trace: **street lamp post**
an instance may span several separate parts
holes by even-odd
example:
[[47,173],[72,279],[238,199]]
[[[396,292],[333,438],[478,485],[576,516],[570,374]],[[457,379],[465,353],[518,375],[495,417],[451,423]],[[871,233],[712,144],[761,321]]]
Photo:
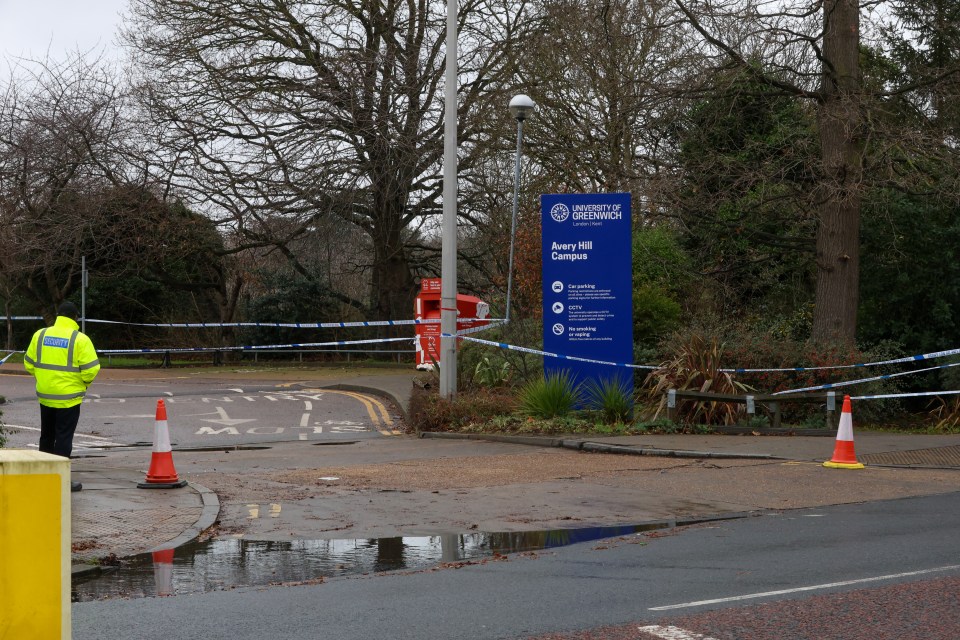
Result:
[[524,120],[535,111],[536,105],[528,96],[521,94],[512,98],[509,104],[510,112],[517,121],[517,142],[515,158],[514,188],[508,269],[507,293],[506,300],[505,321],[510,322],[510,314],[512,291],[513,268],[515,244],[515,231],[518,212],[520,178],[521,160],[521,151]]

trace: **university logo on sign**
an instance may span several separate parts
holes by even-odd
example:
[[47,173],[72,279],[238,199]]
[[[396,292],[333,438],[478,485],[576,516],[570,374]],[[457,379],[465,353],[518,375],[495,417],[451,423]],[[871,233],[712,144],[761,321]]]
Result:
[[551,207],[550,214],[551,219],[559,223],[566,221],[570,214],[569,208],[564,203],[559,203]]

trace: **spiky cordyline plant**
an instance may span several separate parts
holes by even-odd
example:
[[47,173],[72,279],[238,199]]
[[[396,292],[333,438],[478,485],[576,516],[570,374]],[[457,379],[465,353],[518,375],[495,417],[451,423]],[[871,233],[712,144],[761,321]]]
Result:
[[[684,344],[680,344],[675,356],[662,364],[648,375],[644,384],[652,404],[657,402],[652,418],[656,419],[666,410],[667,393],[670,389],[709,392],[720,394],[742,394],[752,391],[751,387],[735,380],[730,372],[721,371],[721,358],[723,347],[715,338],[710,340],[695,334]],[[734,424],[744,413],[746,408],[743,404],[705,400],[685,400],[677,403],[676,417],[678,422],[698,424]]]

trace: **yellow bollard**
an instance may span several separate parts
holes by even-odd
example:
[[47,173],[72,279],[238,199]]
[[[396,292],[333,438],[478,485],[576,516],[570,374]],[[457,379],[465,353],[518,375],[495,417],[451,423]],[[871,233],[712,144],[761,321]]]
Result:
[[0,640],[69,640],[71,635],[70,598],[71,538],[70,459],[50,454],[24,450],[0,450]]

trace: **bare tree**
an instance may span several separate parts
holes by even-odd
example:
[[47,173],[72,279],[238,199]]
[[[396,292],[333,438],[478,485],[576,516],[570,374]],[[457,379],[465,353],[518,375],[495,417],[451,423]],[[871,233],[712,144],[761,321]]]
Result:
[[[233,226],[238,235],[283,247],[315,227],[319,219],[334,219],[362,230],[370,240],[370,302],[379,318],[403,318],[411,313],[414,284],[407,243],[419,220],[439,212],[445,6],[439,2],[291,0],[133,0],[125,37],[136,53],[140,90],[158,125],[170,177],[201,210]],[[473,118],[513,59],[512,45],[523,14],[524,0],[470,0],[460,4],[460,108],[462,166],[469,167],[474,149],[471,142],[478,134]],[[269,237],[256,235],[271,229],[284,229],[283,235]],[[270,225],[273,217],[286,217],[292,224]]]
[[[136,275],[185,291],[202,292],[216,300],[222,322],[232,319],[243,282],[230,268],[226,258],[231,250],[211,222],[175,202],[165,202],[155,195],[159,188],[148,183],[143,131],[132,112],[126,90],[110,68],[79,53],[62,62],[23,62],[0,93],[0,290],[5,298],[8,317],[13,299],[25,300],[27,306],[51,319],[56,305],[79,290],[82,257],[98,279]],[[13,330],[8,321],[8,341]]]
[[540,5],[542,28],[532,40],[532,53],[521,74],[536,88],[530,92],[541,107],[529,124],[530,145],[547,187],[585,191],[631,191],[640,211],[657,209],[651,201],[658,170],[669,156],[664,147],[677,103],[670,92],[683,83],[690,57],[698,57],[671,4],[657,0],[642,2],[619,0],[544,0]]
[[0,223],[3,248],[0,265],[5,291],[25,294],[46,316],[79,286],[81,257],[88,254],[104,266],[124,262],[131,239],[103,225],[125,183],[118,143],[124,140],[123,93],[108,69],[79,55],[61,63],[48,62],[19,65],[14,76],[0,88]]
[[[659,211],[665,139],[676,103],[669,95],[669,88],[681,82],[684,58],[692,53],[681,29],[675,28],[675,10],[669,3],[614,0],[540,0],[531,7],[535,28],[523,33],[523,58],[516,63],[511,90],[531,96],[537,104],[537,113],[525,121],[518,238],[515,275],[523,279],[539,273],[539,251],[532,246],[531,226],[538,218],[539,194],[560,191],[630,191],[634,197],[634,210],[638,217]],[[471,250],[470,270],[481,288],[505,290],[509,243],[498,241],[510,235],[516,123],[507,110],[508,94],[487,122],[483,160],[461,174],[469,223],[463,251]],[[519,313],[539,313],[533,298],[524,295]],[[539,284],[517,281],[517,291],[537,291]]]

